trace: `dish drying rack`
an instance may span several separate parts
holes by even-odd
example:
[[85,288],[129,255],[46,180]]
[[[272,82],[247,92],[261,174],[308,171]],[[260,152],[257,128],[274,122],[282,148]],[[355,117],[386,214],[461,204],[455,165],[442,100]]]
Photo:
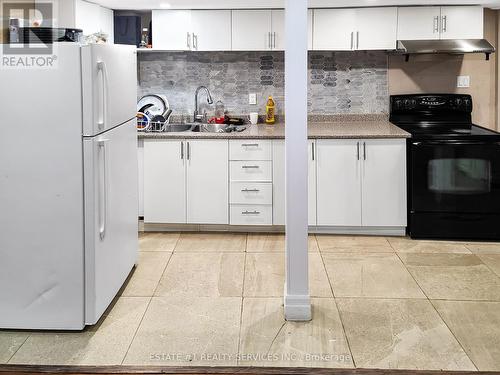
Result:
[[153,118],[151,121],[146,114],[139,113],[137,116],[137,127],[138,131],[145,132],[165,132],[166,128],[170,121],[170,117],[165,121],[158,121]]

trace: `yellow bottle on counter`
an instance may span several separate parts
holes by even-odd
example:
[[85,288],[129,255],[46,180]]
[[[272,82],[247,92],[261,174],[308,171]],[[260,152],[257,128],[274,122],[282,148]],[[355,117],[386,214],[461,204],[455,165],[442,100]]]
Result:
[[269,96],[266,106],[266,123],[269,124],[274,124],[275,122],[275,103],[272,97],[273,96]]

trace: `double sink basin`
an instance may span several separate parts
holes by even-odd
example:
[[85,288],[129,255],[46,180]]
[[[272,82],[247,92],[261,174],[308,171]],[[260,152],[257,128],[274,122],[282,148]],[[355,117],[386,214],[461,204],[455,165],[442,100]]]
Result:
[[177,124],[169,124],[165,126],[165,132],[194,132],[201,133],[199,132],[210,133],[226,133],[234,131],[235,127],[231,125],[223,124],[215,124],[195,123]]

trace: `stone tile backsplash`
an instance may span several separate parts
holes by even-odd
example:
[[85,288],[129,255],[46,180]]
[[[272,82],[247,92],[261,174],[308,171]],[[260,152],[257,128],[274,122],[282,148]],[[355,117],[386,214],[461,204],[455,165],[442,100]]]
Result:
[[[226,108],[233,114],[245,114],[251,112],[263,113],[269,95],[273,96],[277,105],[277,114],[284,114],[284,52],[148,52],[139,54],[139,96],[151,93],[165,94],[176,114],[187,113],[192,114],[194,107],[194,91],[201,84],[209,88],[215,101],[222,100]],[[372,114],[388,112],[387,56],[386,52],[368,51],[359,52],[309,52],[308,74],[309,78],[308,99],[308,107],[311,114]],[[257,105],[248,105],[248,97],[250,93],[257,93]],[[209,111],[204,95],[200,93],[200,103]]]

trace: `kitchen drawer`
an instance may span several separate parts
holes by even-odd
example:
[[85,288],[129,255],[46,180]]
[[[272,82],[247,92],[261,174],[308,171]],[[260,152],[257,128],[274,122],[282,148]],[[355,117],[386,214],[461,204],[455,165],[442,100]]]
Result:
[[272,182],[272,161],[230,161],[230,177],[231,181],[244,181],[267,182]]
[[243,182],[231,182],[230,191],[230,204],[265,204],[272,205],[272,196],[273,194],[272,183],[265,183]]
[[230,205],[230,225],[272,225],[272,205]]
[[262,140],[234,140],[230,141],[230,160],[272,160],[272,144],[270,140]]

